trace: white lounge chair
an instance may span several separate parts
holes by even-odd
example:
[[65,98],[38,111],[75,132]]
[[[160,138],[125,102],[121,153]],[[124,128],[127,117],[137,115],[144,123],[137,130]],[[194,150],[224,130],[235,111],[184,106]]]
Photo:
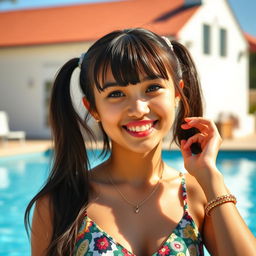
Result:
[[7,113],[4,111],[0,111],[0,138],[4,140],[13,139],[18,139],[22,142],[26,141],[25,140],[26,133],[23,131],[10,131],[9,126],[9,122]]

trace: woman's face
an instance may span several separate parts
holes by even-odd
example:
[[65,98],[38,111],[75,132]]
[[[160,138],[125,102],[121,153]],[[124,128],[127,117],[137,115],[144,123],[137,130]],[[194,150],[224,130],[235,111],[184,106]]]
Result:
[[134,85],[130,84],[124,87],[117,84],[110,69],[109,69],[106,75],[105,83],[103,85],[104,91],[100,92],[95,88],[94,90],[96,106],[96,117],[100,120],[105,131],[111,140],[113,145],[117,144],[129,150],[140,153],[145,153],[150,151],[157,146],[170,129],[173,123],[175,115],[175,93],[173,81],[171,77],[167,80],[161,78],[151,79],[141,74],[140,82]]

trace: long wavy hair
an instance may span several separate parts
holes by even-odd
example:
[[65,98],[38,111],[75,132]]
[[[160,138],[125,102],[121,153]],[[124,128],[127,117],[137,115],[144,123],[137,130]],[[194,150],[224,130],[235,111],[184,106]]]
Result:
[[[193,61],[187,49],[176,41],[169,42],[151,31],[140,28],[114,31],[106,35],[94,43],[85,54],[80,66],[80,87],[92,111],[97,111],[95,102],[94,91],[95,86],[101,92],[108,68],[110,68],[117,83],[122,86],[139,83],[141,73],[151,78],[162,77],[167,80],[170,73],[174,82],[175,89],[179,94],[181,99],[173,128],[173,139],[178,145],[185,132],[179,126],[184,122],[184,118],[190,116],[202,116],[202,109],[201,90],[197,72]],[[87,149],[83,134],[86,133],[91,139],[95,139],[93,132],[88,125],[89,111],[83,120],[73,107],[70,91],[70,82],[73,71],[78,67],[79,58],[73,58],[63,65],[56,77],[52,90],[50,106],[50,124],[53,132],[54,148],[53,166],[46,182],[42,189],[36,194],[27,207],[25,214],[25,224],[28,234],[31,226],[29,220],[31,210],[36,201],[45,196],[49,196],[52,213],[53,232],[49,246],[47,250],[47,255],[71,255],[74,249],[78,229],[92,190],[90,184],[88,172],[90,168]],[[105,154],[110,151],[110,141],[101,124],[98,123],[103,135],[104,146],[101,153]],[[183,89],[179,88],[179,83],[182,78],[185,85]]]

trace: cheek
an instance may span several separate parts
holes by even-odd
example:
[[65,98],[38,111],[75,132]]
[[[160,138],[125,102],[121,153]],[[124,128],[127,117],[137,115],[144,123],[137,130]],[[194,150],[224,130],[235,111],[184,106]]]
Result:
[[113,131],[113,126],[117,126],[120,121],[121,116],[120,111],[121,110],[115,107],[111,106],[110,106],[107,104],[102,104],[98,111],[102,125],[106,133],[111,132],[112,129]]
[[167,115],[165,116],[173,115],[174,112],[175,114],[175,109],[174,96],[168,94],[164,96],[155,100],[153,104],[154,104],[154,107],[157,111],[157,109],[163,113],[161,114]]
[[170,97],[165,96],[167,97],[163,97],[154,102],[154,109],[156,112],[156,114],[160,116],[162,120],[162,127],[167,131],[172,127],[175,117],[175,109],[174,96],[172,97],[168,96]]

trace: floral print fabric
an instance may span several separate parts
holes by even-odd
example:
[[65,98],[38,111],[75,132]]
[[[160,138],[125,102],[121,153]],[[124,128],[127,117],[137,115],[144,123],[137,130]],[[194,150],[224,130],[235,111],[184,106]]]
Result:
[[[185,179],[183,175],[181,180],[182,186],[182,192],[184,203],[184,214],[180,221],[176,227],[157,252],[156,252],[151,256],[203,256],[203,245],[201,236],[195,223],[192,218],[188,213],[187,198]],[[130,252],[117,242],[110,236],[105,232],[94,222],[86,215],[84,219],[78,234],[74,254],[74,256],[85,256],[83,255],[98,256],[104,255],[109,256],[136,256]]]

